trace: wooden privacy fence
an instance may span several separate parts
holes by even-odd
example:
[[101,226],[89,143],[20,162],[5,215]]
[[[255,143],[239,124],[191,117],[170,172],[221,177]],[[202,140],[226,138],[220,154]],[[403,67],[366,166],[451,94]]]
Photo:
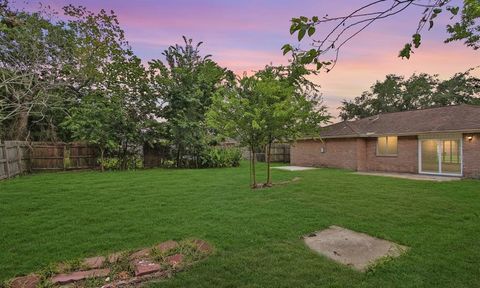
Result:
[[5,179],[29,172],[42,171],[54,171],[88,169],[94,169],[98,167],[97,160],[97,148],[93,146],[82,143],[60,143],[38,142],[12,141],[0,142],[0,179]]
[[290,161],[290,144],[280,143],[276,143],[272,145],[271,150],[271,162],[280,162],[289,163]]
[[167,162],[170,151],[170,147],[166,145],[157,144],[153,146],[153,147],[147,144],[145,144],[143,148],[143,164],[144,168],[151,168],[160,167],[164,165],[164,164],[166,160]]
[[29,156],[28,150],[26,147],[26,142],[20,141],[9,141],[1,142],[0,140],[0,180],[13,177],[22,174],[29,169],[28,166],[28,154]]
[[[286,143],[273,143],[271,149],[271,162],[278,162],[289,163],[290,161],[290,144]],[[261,150],[256,152],[256,160],[260,162],[265,162],[266,160],[266,154],[264,150],[264,149]],[[250,151],[247,149],[243,149],[242,153],[244,158],[246,159],[250,159]]]
[[92,169],[97,167],[97,148],[93,146],[82,143],[49,143],[33,142],[30,156],[31,170],[34,171],[57,170],[69,170]]

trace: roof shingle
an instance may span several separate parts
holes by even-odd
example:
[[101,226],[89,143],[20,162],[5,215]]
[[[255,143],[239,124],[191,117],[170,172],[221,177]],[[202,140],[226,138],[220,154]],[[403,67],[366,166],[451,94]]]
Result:
[[480,106],[463,104],[461,105],[449,106],[381,114],[353,121],[346,121],[330,125],[323,128],[320,133],[320,137],[327,138],[368,137],[372,137],[384,135],[414,135],[427,133],[450,132],[475,132],[480,131]]

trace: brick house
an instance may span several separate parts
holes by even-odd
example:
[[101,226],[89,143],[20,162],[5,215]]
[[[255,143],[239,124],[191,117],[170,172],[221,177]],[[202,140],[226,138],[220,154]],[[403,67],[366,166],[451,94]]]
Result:
[[318,138],[307,138],[297,141],[291,148],[291,164],[302,166],[333,167],[349,169],[358,171],[395,172],[429,174],[480,178],[480,106],[468,105],[460,105],[381,114],[353,121],[346,121],[327,126],[322,129]]

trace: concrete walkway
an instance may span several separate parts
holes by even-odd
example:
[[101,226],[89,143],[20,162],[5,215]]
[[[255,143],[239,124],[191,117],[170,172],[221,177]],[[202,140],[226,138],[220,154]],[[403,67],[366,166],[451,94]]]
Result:
[[461,177],[444,176],[428,175],[421,174],[401,173],[394,173],[372,172],[354,172],[354,174],[372,176],[376,176],[389,177],[407,179],[413,180],[428,181],[441,182],[456,181],[461,180]]
[[317,169],[318,168],[310,167],[292,166],[281,166],[277,167],[272,167],[272,169],[276,169],[288,171],[301,171]]

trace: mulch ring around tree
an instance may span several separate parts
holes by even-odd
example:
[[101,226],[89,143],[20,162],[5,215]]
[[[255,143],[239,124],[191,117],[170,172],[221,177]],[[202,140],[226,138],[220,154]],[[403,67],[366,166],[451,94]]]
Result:
[[58,263],[38,272],[8,280],[0,287],[17,288],[34,288],[57,287],[88,288],[99,287],[106,288],[129,287],[137,287],[146,282],[169,278],[188,267],[205,258],[213,252],[212,246],[203,240],[195,239],[191,240],[176,241],[170,240],[148,248],[127,252],[119,252],[104,256],[99,256],[73,261]]

